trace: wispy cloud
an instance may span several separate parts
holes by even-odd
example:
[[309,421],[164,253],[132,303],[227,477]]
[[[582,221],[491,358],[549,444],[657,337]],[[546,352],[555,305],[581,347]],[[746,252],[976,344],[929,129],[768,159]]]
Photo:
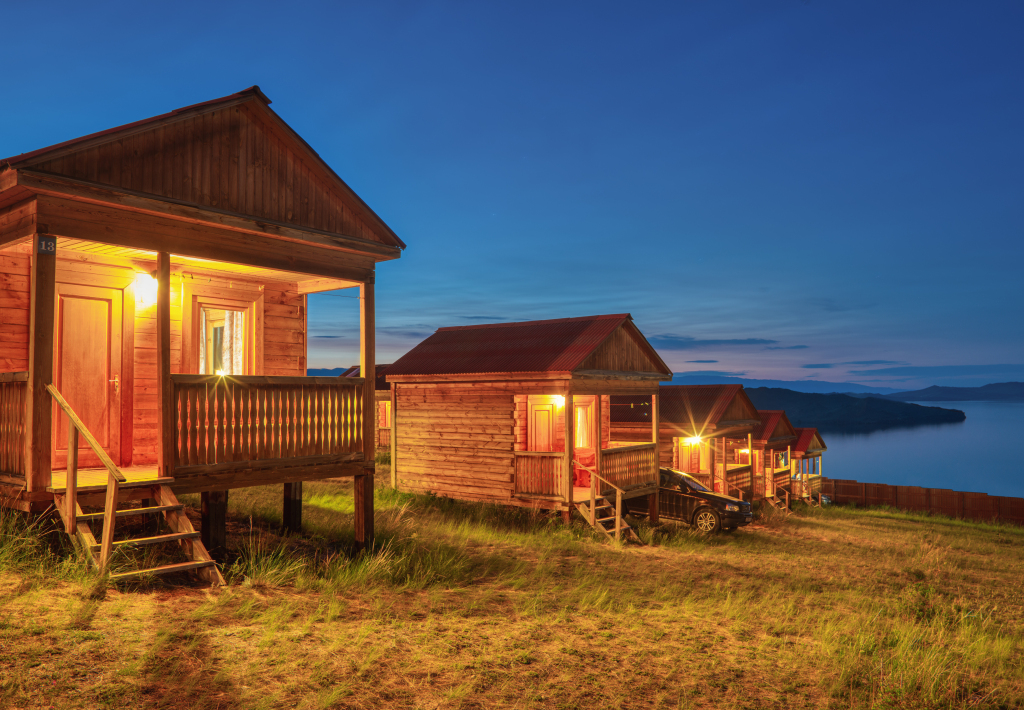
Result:
[[767,339],[752,338],[740,339],[700,339],[672,334],[653,336],[648,339],[654,348],[669,351],[692,350],[725,347],[739,347],[774,344],[779,341]]
[[465,320],[478,321],[505,321],[509,319],[503,317],[492,316],[476,315],[472,315],[470,316],[460,316],[458,317]]
[[817,363],[813,364],[805,364],[800,367],[807,369],[829,369],[835,366],[833,364],[825,363]]
[[735,372],[712,370],[694,370],[696,371],[678,372],[674,373],[674,379],[679,378],[685,378],[691,376],[710,376],[733,377],[742,377],[746,376],[747,372]]
[[960,377],[977,376],[1019,378],[1024,378],[1024,364],[993,364],[991,365],[959,365],[937,366],[911,366],[891,367],[868,370],[849,371],[855,375],[883,375],[917,377]]
[[908,364],[900,361],[878,360],[869,360],[867,361],[851,361],[839,363],[845,365],[858,365],[862,366],[881,365],[903,365]]
[[769,350],[795,350],[806,349],[810,347],[806,345],[793,345],[791,346],[769,346],[764,349]]
[[718,360],[690,360],[685,363],[702,364],[707,364],[718,363]]

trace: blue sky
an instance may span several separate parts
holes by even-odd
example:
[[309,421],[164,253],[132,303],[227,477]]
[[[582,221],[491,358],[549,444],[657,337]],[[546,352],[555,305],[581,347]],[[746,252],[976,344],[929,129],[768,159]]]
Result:
[[[141,3],[21,3],[4,8],[4,23],[24,30],[4,34],[5,71],[0,79],[0,154],[11,155],[259,84],[286,119],[410,246],[401,260],[378,267],[378,361],[392,361],[439,326],[628,311],[674,370],[716,372],[753,378],[847,382],[902,388],[1024,379],[1024,178],[1023,5],[1016,3],[775,1],[743,3],[176,3],[172,10]],[[351,292],[311,298],[310,366],[346,366],[356,360],[358,320]]]

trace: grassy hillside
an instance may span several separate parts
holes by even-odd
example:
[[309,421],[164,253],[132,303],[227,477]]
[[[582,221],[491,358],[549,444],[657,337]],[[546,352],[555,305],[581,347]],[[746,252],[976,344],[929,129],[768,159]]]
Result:
[[106,590],[84,571],[59,535],[46,536],[4,512],[0,555],[0,707],[337,708],[642,708],[1009,708],[1024,703],[1024,529],[923,518],[890,511],[804,510],[788,518],[770,517],[730,536],[707,539],[670,525],[640,530],[653,547],[618,547],[601,541],[579,522],[567,527],[545,515],[378,490],[378,553],[359,559],[350,558],[352,501],[350,485],[327,482],[305,486],[307,535],[279,539],[280,488],[232,491],[229,542],[237,556],[226,572],[230,586],[216,591],[158,583]]

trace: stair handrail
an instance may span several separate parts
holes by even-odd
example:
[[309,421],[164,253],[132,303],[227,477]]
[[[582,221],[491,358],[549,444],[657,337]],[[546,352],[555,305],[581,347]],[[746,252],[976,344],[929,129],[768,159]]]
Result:
[[585,465],[574,459],[573,464],[578,466],[591,474],[590,496],[590,506],[589,513],[591,526],[596,526],[596,483],[595,479],[599,479],[616,490],[616,494],[615,540],[619,540],[621,536],[622,506],[622,497],[624,490],[598,474],[595,469]]
[[[118,484],[126,482],[126,478],[54,385],[46,384],[46,389],[69,418],[67,468],[65,494],[65,522],[66,532],[70,535],[74,535],[77,525],[77,492],[78,442],[79,434],[83,437],[108,471],[108,480],[104,513],[99,568],[101,574],[106,571],[112,551],[114,525],[118,496]],[[91,551],[87,550],[87,554],[92,555]]]

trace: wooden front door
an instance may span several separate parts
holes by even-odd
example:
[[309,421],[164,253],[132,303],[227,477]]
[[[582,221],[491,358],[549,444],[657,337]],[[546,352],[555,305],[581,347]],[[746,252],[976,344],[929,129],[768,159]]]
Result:
[[528,450],[538,452],[550,452],[555,451],[554,423],[555,419],[555,403],[534,403],[530,402],[529,407],[528,430]]
[[[122,290],[80,285],[57,284],[56,291],[54,381],[56,387],[116,465],[121,465],[120,444],[121,421]],[[54,403],[53,469],[67,468],[68,424],[67,416]],[[96,467],[102,464],[84,439],[79,437],[79,466]]]

